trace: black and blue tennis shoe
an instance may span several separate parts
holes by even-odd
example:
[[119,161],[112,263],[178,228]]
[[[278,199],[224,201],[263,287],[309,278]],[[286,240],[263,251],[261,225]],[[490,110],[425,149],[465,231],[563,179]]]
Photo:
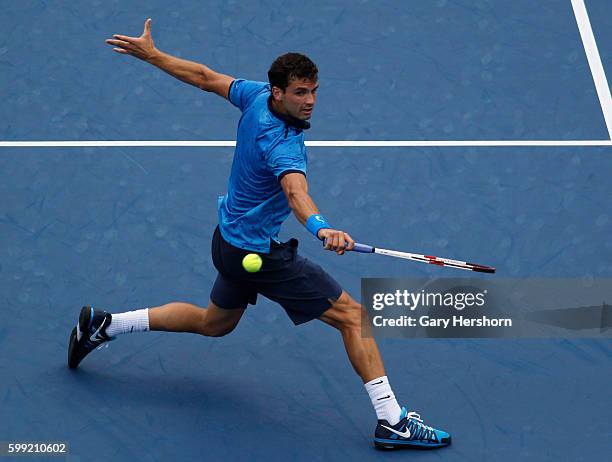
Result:
[[428,426],[424,423],[419,414],[412,412],[407,412],[405,408],[402,408],[399,422],[395,425],[391,425],[385,420],[378,420],[378,424],[376,428],[374,441],[377,448],[386,449],[410,448],[423,449],[432,449],[447,446],[451,444],[451,436],[446,432]]
[[72,369],[77,368],[81,361],[92,351],[101,347],[107,342],[115,339],[115,337],[111,337],[106,334],[106,329],[112,320],[112,315],[106,311],[96,310],[92,307],[88,306],[83,306],[81,310],[78,322],[75,328],[71,332],[68,351],[68,366]]

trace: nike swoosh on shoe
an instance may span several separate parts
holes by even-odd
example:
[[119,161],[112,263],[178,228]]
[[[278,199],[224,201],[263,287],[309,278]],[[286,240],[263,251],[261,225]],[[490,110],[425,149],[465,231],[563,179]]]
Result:
[[95,332],[90,336],[90,340],[93,342],[104,340],[104,338],[100,337],[99,338],[97,337],[99,333],[104,326],[106,321],[106,317],[101,324]]
[[394,429],[381,424],[382,427],[404,438],[410,438],[411,434],[408,428],[406,428],[405,432],[401,432]]

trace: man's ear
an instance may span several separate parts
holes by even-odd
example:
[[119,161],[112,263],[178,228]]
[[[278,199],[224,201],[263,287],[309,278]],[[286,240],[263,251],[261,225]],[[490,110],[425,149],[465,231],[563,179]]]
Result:
[[278,87],[274,86],[271,87],[271,92],[273,99],[277,101],[281,101],[282,100],[282,96],[284,93],[284,91]]

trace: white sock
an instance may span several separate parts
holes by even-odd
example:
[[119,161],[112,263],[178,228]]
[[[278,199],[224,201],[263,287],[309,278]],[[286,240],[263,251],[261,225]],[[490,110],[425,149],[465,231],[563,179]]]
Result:
[[387,376],[383,376],[372,380],[364,384],[375,410],[379,420],[387,420],[389,424],[394,425],[400,421],[401,409],[390,386]]
[[121,334],[136,332],[143,332],[149,330],[149,322],[148,309],[141,309],[139,310],[126,312],[122,313],[112,314],[111,324],[106,329],[107,335],[114,336]]

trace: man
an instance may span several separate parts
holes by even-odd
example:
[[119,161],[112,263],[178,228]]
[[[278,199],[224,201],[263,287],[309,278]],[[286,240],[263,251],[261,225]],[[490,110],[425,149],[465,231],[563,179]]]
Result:
[[[299,255],[295,238],[284,244],[278,241],[279,227],[292,211],[300,222],[317,238],[325,241],[325,248],[341,255],[355,245],[350,235],[329,225],[308,194],[306,175],[306,156],[303,131],[309,128],[318,88],[318,69],[310,59],[298,53],[288,53],[276,59],[268,71],[269,84],[238,79],[218,73],[203,65],[171,56],[156,49],[151,36],[151,20],[147,19],[141,37],[115,35],[106,41],[117,53],[131,55],[156,66],[176,78],[227,99],[242,111],[227,195],[219,199],[219,224],[212,239],[212,258],[218,273],[207,308],[176,302],[157,307],[115,314],[87,307],[82,308],[78,323],[71,333],[68,357],[68,366],[75,369],[89,352],[120,334],[150,330],[196,333],[207,336],[224,336],[234,329],[249,304],[255,304],[257,295],[261,294],[281,305],[296,325],[316,318],[340,330],[351,364],[365,384],[378,418],[374,443],[381,448],[420,447],[436,448],[451,444],[450,434],[425,425],[418,415],[399,406],[387,379],[375,340],[361,336],[362,307],[345,292],[322,268]],[[254,252],[262,258],[260,271],[247,272],[242,263],[245,256]]]

